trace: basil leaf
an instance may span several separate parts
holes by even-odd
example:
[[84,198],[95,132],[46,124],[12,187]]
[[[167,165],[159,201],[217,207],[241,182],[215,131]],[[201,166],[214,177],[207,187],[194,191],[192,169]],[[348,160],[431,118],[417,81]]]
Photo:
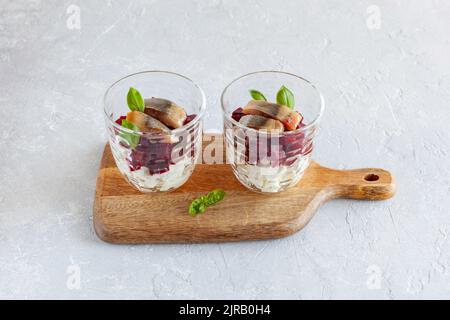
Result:
[[[125,140],[132,149],[136,148],[140,141],[140,137],[138,134],[125,132],[120,132],[120,136]],[[135,131],[140,131],[139,127],[129,121],[123,119],[122,123],[122,127]]]
[[250,95],[251,95],[254,100],[260,100],[267,101],[267,100],[264,95],[260,92],[256,90],[249,90]]
[[278,92],[276,97],[277,101],[278,104],[285,105],[292,109],[293,109],[295,105],[295,101],[293,93],[286,87],[283,85]]
[[131,111],[137,111],[144,112],[145,108],[145,105],[144,100],[141,95],[139,91],[132,87],[131,86],[127,95],[127,103]]
[[206,195],[204,195],[192,201],[189,207],[188,212],[190,216],[194,217],[198,214],[204,213],[208,207],[215,204],[220,201],[224,199],[225,195],[225,191],[218,189],[217,189],[210,192]]
[[206,200],[208,205],[212,205],[224,199],[225,195],[225,192],[222,190],[218,189],[210,192],[207,196],[207,200]]
[[192,202],[190,206],[188,212],[189,210],[189,215],[194,217],[199,211],[199,204],[200,204],[198,200],[197,199],[193,201]]

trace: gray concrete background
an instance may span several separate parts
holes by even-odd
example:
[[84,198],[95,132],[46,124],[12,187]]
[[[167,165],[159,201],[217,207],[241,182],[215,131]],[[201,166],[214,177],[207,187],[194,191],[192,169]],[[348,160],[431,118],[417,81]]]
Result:
[[[0,298],[384,298],[450,298],[450,292],[450,193],[449,138],[450,62],[449,57],[450,5],[449,1],[347,1],[184,1],[180,0],[158,1],[16,1],[0,0],[0,239]],[[397,176],[399,189],[395,199],[383,202],[334,201],[321,208],[311,223],[300,233],[282,240],[228,244],[116,246],[103,243],[94,235],[91,216],[97,168],[106,138],[101,109],[101,97],[107,86],[122,75],[146,69],[173,70],[195,79],[207,93],[209,114],[206,120],[207,130],[220,130],[221,124],[218,101],[221,90],[227,82],[244,73],[266,68],[294,72],[314,81],[322,90],[327,102],[327,108],[316,146],[315,159],[326,165],[339,168],[378,167],[389,169]],[[80,30],[73,22],[73,8],[80,8]],[[377,25],[377,9],[381,14]]]

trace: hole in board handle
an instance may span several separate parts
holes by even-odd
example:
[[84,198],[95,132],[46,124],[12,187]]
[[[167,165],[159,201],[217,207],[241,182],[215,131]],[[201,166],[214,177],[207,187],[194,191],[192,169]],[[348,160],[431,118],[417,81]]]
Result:
[[375,174],[367,174],[364,178],[364,180],[371,182],[377,181],[379,180],[379,176]]

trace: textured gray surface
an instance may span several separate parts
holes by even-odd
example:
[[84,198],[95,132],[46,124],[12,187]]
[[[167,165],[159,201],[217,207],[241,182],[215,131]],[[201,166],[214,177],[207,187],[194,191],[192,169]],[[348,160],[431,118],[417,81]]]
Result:
[[[450,193],[449,138],[450,64],[449,57],[450,3],[446,1],[282,1],[129,1],[0,1],[0,164],[0,298],[429,298],[450,298]],[[172,70],[194,78],[207,92],[209,113],[206,129],[221,129],[218,96],[226,83],[240,74],[261,69],[277,69],[301,74],[317,83],[327,100],[327,108],[314,157],[323,164],[343,168],[371,166],[387,168],[397,175],[399,190],[395,199],[384,202],[335,201],[321,208],[313,221],[300,233],[282,240],[233,244],[116,246],[101,243],[93,232],[91,215],[97,169],[105,138],[101,107],[101,97],[107,85],[122,75],[146,69]],[[67,10],[72,3],[81,9],[81,29],[67,28]],[[380,8],[380,29],[371,23],[372,3]]]

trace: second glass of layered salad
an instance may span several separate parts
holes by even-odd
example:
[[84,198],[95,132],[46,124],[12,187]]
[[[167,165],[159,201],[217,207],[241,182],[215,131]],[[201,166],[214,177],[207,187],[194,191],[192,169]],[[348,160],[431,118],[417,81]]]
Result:
[[313,150],[313,141],[319,121],[324,110],[324,99],[315,86],[303,78],[290,73],[274,71],[260,71],[241,76],[229,84],[223,91],[221,100],[224,122],[227,162],[231,164],[234,173],[238,180],[250,190],[265,193],[277,193],[297,184],[302,177],[310,162],[310,158]]
[[174,190],[184,184],[191,175],[201,151],[202,137],[202,120],[205,110],[205,96],[202,90],[191,80],[181,75],[175,73],[162,71],[146,71],[127,76],[114,83],[107,91],[104,97],[104,110],[110,145],[114,159],[119,170],[129,183],[142,192],[153,192]]

